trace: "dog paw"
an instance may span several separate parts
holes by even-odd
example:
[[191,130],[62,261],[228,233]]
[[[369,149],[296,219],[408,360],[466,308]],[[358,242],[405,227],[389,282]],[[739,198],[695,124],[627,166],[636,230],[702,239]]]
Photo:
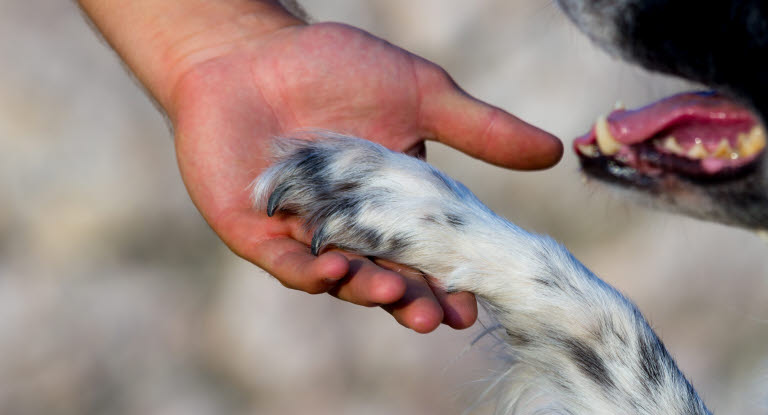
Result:
[[271,216],[279,212],[298,215],[305,220],[307,228],[313,232],[311,252],[317,254],[330,245],[364,255],[384,258],[414,266],[426,272],[444,273],[458,264],[457,253],[463,249],[462,231],[492,213],[463,186],[421,160],[389,150],[377,144],[361,139],[325,133],[316,140],[280,139],[275,142],[275,163],[255,181],[253,196],[256,208],[267,212]]

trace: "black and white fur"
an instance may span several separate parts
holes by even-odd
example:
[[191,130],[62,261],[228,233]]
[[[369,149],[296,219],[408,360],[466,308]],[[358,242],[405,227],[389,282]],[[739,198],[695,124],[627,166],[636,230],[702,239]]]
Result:
[[[694,415],[710,413],[635,306],[611,286],[600,280],[559,244],[548,237],[527,232],[493,213],[462,185],[423,162],[360,139],[322,133],[312,141],[285,139],[276,143],[276,163],[259,177],[254,188],[254,204],[271,215],[280,212],[300,215],[314,232],[311,249],[316,254],[329,245],[406,264],[437,278],[447,290],[474,292],[504,328],[504,339],[515,358],[515,371],[503,386],[497,413],[628,414]],[[754,109],[765,123],[768,115],[768,3],[757,0],[714,2],[658,0],[557,0],[561,7],[590,37],[607,50],[652,69],[685,77],[729,93]],[[653,194],[656,199],[687,213],[755,229],[768,229],[768,169],[763,161],[754,172],[738,180],[716,183],[679,182],[683,192],[697,197],[682,199],[673,194]]]
[[314,230],[311,249],[316,254],[329,245],[406,264],[437,278],[448,291],[473,291],[505,330],[505,339],[518,363],[513,380],[502,393],[502,414],[527,405],[519,399],[533,388],[547,396],[547,408],[558,414],[707,414],[707,409],[635,306],[617,291],[594,275],[563,247],[548,236],[529,233],[493,213],[465,187],[424,162],[360,139],[323,133],[313,141],[278,140],[275,165],[260,176],[254,187],[255,206],[271,214],[286,212],[306,218],[308,227]]

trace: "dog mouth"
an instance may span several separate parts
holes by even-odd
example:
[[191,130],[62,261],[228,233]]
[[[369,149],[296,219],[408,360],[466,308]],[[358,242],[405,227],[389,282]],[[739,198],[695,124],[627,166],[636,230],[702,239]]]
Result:
[[628,181],[635,185],[651,184],[657,179],[670,175],[696,180],[726,180],[738,177],[754,169],[765,151],[766,143],[765,130],[756,117],[745,107],[724,96],[714,92],[690,92],[675,95],[641,108],[632,110],[617,109],[606,116],[599,117],[589,133],[574,140],[574,149],[580,160],[582,167],[587,173],[615,180]]

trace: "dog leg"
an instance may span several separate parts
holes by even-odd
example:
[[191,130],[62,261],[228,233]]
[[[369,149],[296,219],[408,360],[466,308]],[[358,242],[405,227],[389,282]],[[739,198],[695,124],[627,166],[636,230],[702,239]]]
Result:
[[471,291],[485,303],[508,334],[506,340],[520,363],[539,375],[537,381],[570,414],[708,414],[707,409],[635,306],[612,287],[600,280],[552,238],[527,232],[493,213],[465,187],[422,161],[386,149],[369,141],[324,133],[315,141],[286,139],[276,142],[276,163],[255,181],[254,204],[271,215],[281,210],[306,218],[308,229],[314,230],[311,248],[315,254],[330,245],[365,255],[378,257],[409,265],[437,278],[448,291]]

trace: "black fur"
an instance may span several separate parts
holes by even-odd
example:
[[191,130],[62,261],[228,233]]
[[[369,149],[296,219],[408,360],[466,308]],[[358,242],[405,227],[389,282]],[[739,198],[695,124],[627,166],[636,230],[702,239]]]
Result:
[[450,225],[455,228],[460,228],[465,225],[465,220],[459,215],[451,213],[446,213],[445,216],[446,222]]
[[638,339],[638,345],[640,352],[640,360],[639,364],[642,369],[647,381],[644,385],[648,386],[659,387],[662,381],[661,377],[663,372],[661,362],[655,357],[660,354],[664,347],[658,338],[650,338],[643,336]]
[[591,379],[605,389],[615,389],[615,384],[607,369],[604,361],[597,352],[583,341],[576,338],[567,338],[562,340],[563,347],[570,353],[573,360],[582,371]]
[[753,107],[765,121],[768,114],[768,21],[768,2],[760,0],[712,1],[686,0],[635,0],[626,7],[625,12],[618,21],[619,47],[630,55],[635,61],[648,68],[694,80],[732,94]]

